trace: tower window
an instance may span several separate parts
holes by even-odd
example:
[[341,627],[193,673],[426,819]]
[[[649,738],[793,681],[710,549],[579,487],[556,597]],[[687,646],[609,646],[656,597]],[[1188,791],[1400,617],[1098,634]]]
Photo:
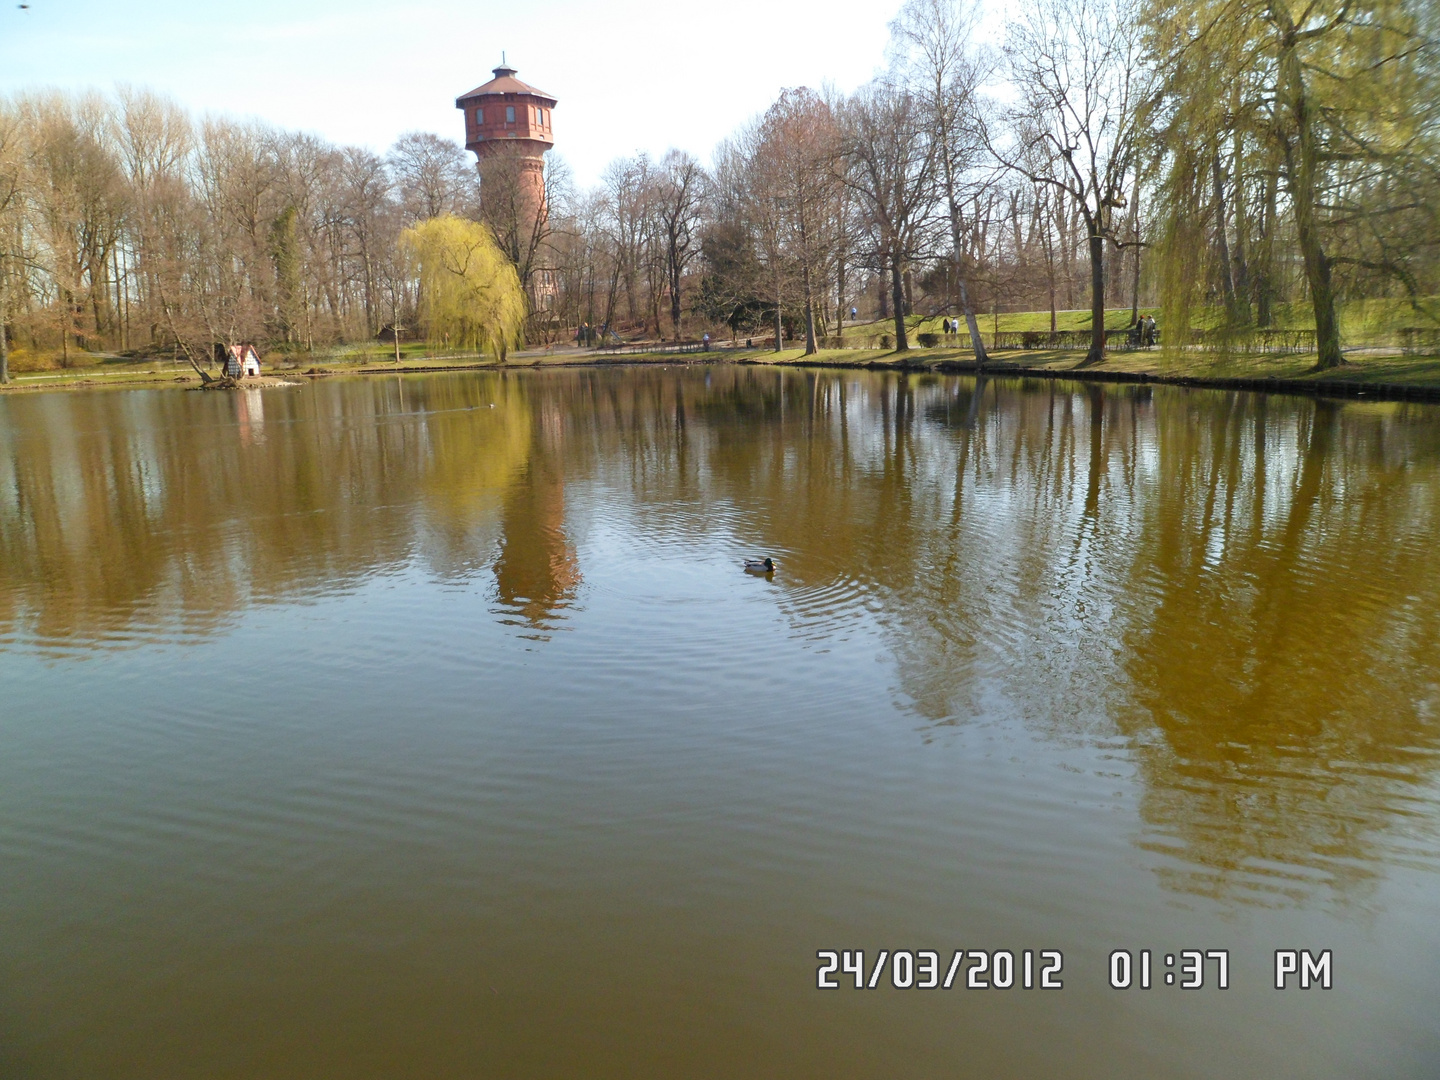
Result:
[[535,111],[536,115],[536,121],[537,125],[543,125],[543,109],[537,107]]
[[515,123],[515,111],[514,106],[506,106],[506,123]]
[[484,125],[484,119],[483,108],[477,108],[475,112],[475,121],[477,125]]

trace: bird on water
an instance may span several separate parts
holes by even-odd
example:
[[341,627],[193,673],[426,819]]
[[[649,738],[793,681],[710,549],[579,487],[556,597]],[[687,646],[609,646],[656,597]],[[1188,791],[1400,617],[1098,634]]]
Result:
[[775,569],[775,565],[771,557],[767,556],[762,560],[756,559],[745,559],[745,571],[753,573],[766,574],[773,573]]

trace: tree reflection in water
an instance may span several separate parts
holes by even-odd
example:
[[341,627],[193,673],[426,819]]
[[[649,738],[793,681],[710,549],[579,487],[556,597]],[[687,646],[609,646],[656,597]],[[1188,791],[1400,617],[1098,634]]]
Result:
[[494,578],[494,616],[539,640],[583,613],[576,514],[622,518],[636,548],[687,556],[710,538],[781,559],[775,599],[791,634],[816,651],[855,633],[880,632],[894,660],[898,702],[932,740],[977,717],[1014,718],[1058,741],[1120,738],[1140,777],[1141,843],[1176,890],[1287,904],[1322,888],[1362,894],[1382,858],[1435,862],[1433,829],[1440,613],[1440,430],[1425,407],[1037,381],[727,367],[559,371],[336,382],[260,394],[74,393],[0,398],[0,637],[6,645],[59,655],[225,633],[248,605],[352,588],[374,575],[415,569],[445,582]]

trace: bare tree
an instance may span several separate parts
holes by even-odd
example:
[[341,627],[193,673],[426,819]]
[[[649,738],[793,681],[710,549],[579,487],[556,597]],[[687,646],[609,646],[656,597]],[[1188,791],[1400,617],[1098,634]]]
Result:
[[836,240],[835,194],[842,181],[837,166],[840,141],[836,121],[829,102],[804,87],[784,91],[762,120],[759,175],[763,176],[774,202],[782,252],[793,263],[799,283],[805,322],[805,355],[817,352],[816,316],[819,305],[817,291],[825,277]]
[[994,66],[990,56],[972,44],[981,16],[980,0],[908,0],[891,27],[891,34],[903,71],[918,101],[923,103],[938,151],[939,178],[945,197],[955,281],[977,363],[983,364],[988,359],[970,298],[966,257],[963,183],[981,160],[985,147],[981,132],[979,87]]
[[936,203],[940,148],[929,127],[925,110],[908,90],[883,79],[859,90],[847,105],[842,119],[844,152],[849,166],[844,173],[846,183],[855,192],[868,226],[872,263],[877,270],[889,272],[896,351],[907,351],[905,273],[909,264],[927,254]]
[[24,164],[36,253],[57,293],[56,319],[64,364],[68,365],[71,346],[88,347],[84,316],[88,306],[97,337],[107,331],[109,256],[118,238],[125,213],[126,194],[120,173],[108,144],[108,129],[103,103],[91,96],[72,100],[56,93],[21,99],[20,111],[29,128]]
[[276,132],[254,124],[240,124],[212,117],[202,125],[193,167],[200,203],[190,256],[196,272],[185,274],[178,284],[189,294],[187,306],[204,326],[210,342],[235,344],[261,338],[277,325],[277,290],[271,239],[272,227],[285,208]]
[[470,208],[475,196],[476,170],[467,152],[457,143],[426,132],[409,132],[399,137],[389,153],[388,159],[408,222],[422,221],[448,213],[461,213]]
[[655,208],[659,221],[659,233],[664,246],[665,264],[670,301],[670,313],[673,335],[676,341],[680,340],[683,279],[690,264],[698,254],[697,231],[706,176],[698,161],[685,151],[670,150],[661,161],[656,187]]
[[385,228],[385,224],[392,185],[381,158],[364,148],[348,147],[341,152],[340,173],[343,220],[359,262],[361,292],[367,333],[373,334],[379,331],[379,311],[378,262],[393,245],[398,230]]
[[19,242],[18,215],[21,188],[19,138],[20,132],[18,117],[5,103],[0,103],[0,384],[9,384],[9,345],[6,326],[9,313],[9,278],[11,263],[17,259]]
[[763,279],[773,330],[773,348],[777,353],[784,348],[784,315],[789,292],[792,266],[785,236],[786,220],[782,171],[767,153],[767,142],[764,121],[750,124],[725,150],[734,158],[728,169],[740,201],[743,244]]
[[1003,142],[987,131],[986,142],[1001,163],[1036,183],[1053,187],[1075,208],[1086,226],[1090,261],[1092,337],[1085,363],[1097,363],[1105,359],[1106,243],[1117,243],[1115,210],[1126,206],[1146,85],[1138,23],[1126,17],[1119,0],[1091,0],[1081,5],[1062,0],[1024,0],[1020,19],[1011,25],[1006,50],[1011,75],[1021,98],[1009,111],[1010,138]]

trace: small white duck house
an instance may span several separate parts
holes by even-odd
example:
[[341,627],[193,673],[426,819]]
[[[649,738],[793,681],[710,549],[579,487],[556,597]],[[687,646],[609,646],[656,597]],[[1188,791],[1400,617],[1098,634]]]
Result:
[[257,351],[253,345],[247,343],[227,346],[225,351],[224,374],[231,378],[260,376],[260,363]]

